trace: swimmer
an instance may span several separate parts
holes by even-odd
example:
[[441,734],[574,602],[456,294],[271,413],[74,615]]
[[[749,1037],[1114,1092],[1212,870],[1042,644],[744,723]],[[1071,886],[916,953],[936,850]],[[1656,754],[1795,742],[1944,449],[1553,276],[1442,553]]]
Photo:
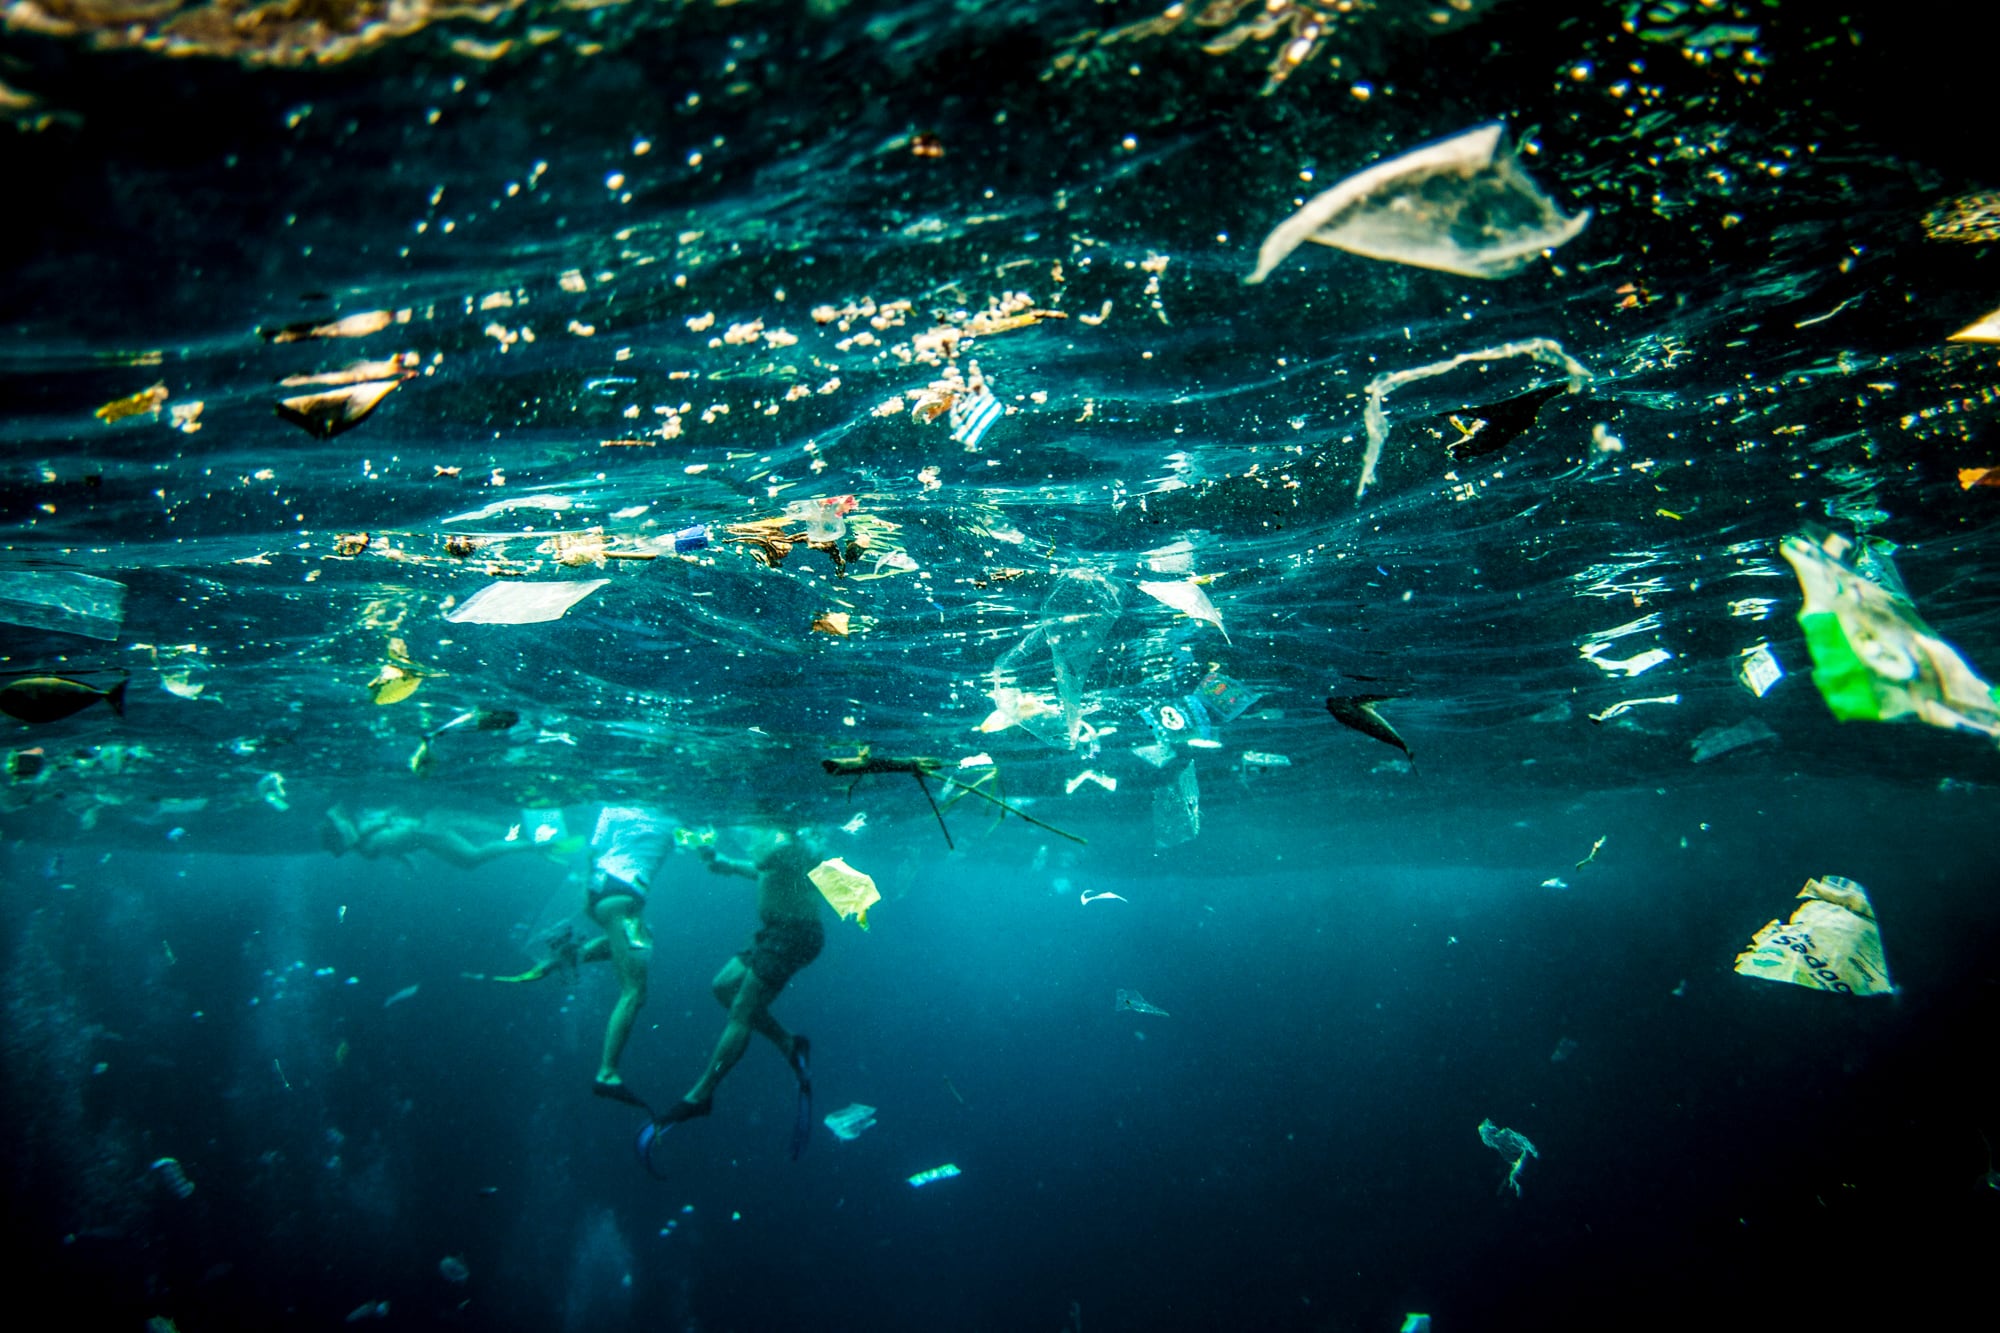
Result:
[[799,1090],[799,1116],[793,1144],[793,1157],[800,1153],[811,1123],[810,1041],[785,1029],[770,1013],[770,1007],[796,973],[817,958],[825,941],[818,908],[819,894],[806,874],[815,861],[802,838],[775,831],[766,838],[753,862],[720,856],[711,846],[698,847],[698,854],[713,872],[755,879],[758,886],[757,908],[760,924],[750,947],[732,957],[712,980],[712,991],[729,1015],[704,1074],[683,1098],[658,1118],[663,1125],[709,1115],[716,1087],[741,1059],[754,1031],[770,1040],[792,1068]]
[[518,852],[553,851],[552,845],[537,845],[527,839],[492,839],[476,843],[457,830],[433,819],[429,813],[419,818],[388,809],[367,810],[353,818],[338,804],[327,811],[318,831],[324,848],[337,858],[351,851],[370,860],[425,851],[461,869],[472,869],[500,857]]

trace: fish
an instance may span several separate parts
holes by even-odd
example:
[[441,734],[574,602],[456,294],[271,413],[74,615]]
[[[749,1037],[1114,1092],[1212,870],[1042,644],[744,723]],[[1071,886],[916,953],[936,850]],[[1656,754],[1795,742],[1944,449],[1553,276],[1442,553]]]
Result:
[[49,675],[24,677],[13,681],[0,690],[0,711],[30,724],[48,723],[71,716],[102,700],[119,717],[123,718],[127,682],[122,680],[108,689],[101,689],[70,678]]
[[411,772],[420,775],[427,771],[432,761],[431,746],[434,739],[445,732],[469,725],[480,731],[504,731],[513,728],[520,720],[518,712],[505,709],[479,709],[475,708],[459,714],[445,723],[423,734],[417,749],[412,755],[408,765]]
[[1497,452],[1534,428],[1540,409],[1549,401],[1569,390],[1565,381],[1539,387],[1497,403],[1471,408],[1448,417],[1460,437],[1447,446],[1447,453],[1454,462],[1464,462]]
[[396,992],[385,1000],[383,1005],[385,1009],[415,996],[419,991],[421,985],[414,983]]
[[1326,705],[1328,712],[1341,724],[1362,734],[1403,751],[1414,769],[1414,757],[1408,745],[1396,730],[1377,711],[1376,704],[1391,700],[1396,696],[1352,695],[1334,695],[1327,698]]

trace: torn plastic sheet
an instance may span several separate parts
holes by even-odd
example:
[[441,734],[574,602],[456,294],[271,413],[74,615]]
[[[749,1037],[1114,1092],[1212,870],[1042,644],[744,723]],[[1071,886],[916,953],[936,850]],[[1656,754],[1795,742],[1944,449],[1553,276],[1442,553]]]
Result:
[[1759,643],[1738,653],[1734,670],[1739,682],[1754,695],[1761,698],[1783,677],[1784,673],[1775,655],[1767,643]]
[[1191,580],[1170,582],[1142,581],[1137,584],[1139,590],[1164,604],[1193,618],[1213,624],[1228,642],[1228,636],[1220,614],[1202,587]]
[[1637,707],[1647,705],[1676,705],[1682,700],[1679,692],[1671,695],[1626,700],[1622,700],[1599,712],[1589,714],[1589,719],[1593,722],[1600,723],[1622,715]]
[[853,917],[864,931],[869,929],[868,911],[881,898],[873,877],[852,867],[840,857],[825,860],[807,872],[809,879],[842,920]]
[[1231,723],[1253,706],[1262,695],[1216,670],[1211,670],[1187,697],[1186,702],[1192,707],[1199,706],[1215,724]]
[[1814,664],[1813,680],[1836,719],[1890,721],[1912,716],[1931,726],[1972,731],[2000,742],[2000,703],[1993,690],[1949,644],[1936,636],[1909,603],[1847,562],[1854,545],[1834,535],[1815,541],[1801,534],[1783,540],[1779,550],[1800,579],[1804,597],[1798,616]]
[[542,493],[515,496],[495,501],[477,509],[454,515],[440,521],[445,524],[476,522],[504,513],[524,509],[534,509],[561,513],[573,507],[574,501],[567,496]]
[[1176,778],[1156,789],[1153,799],[1153,820],[1155,845],[1162,848],[1187,842],[1198,836],[1200,828],[1199,789],[1194,763],[1191,759]]
[[1626,659],[1612,659],[1602,655],[1611,645],[1604,643],[1586,643],[1580,649],[1580,655],[1608,673],[1619,674],[1629,678],[1643,673],[1657,666],[1673,659],[1673,654],[1663,649],[1655,648]]
[[1502,144],[1503,126],[1497,121],[1397,156],[1349,177],[1316,196],[1270,233],[1260,248],[1257,267],[1245,281],[1258,284],[1300,245],[1309,241],[1369,257],[1480,278],[1499,278],[1518,272],[1543,251],[1560,247],[1580,233],[1591,218],[1590,209],[1566,218],[1521,167],[1510,146]]
[[1143,552],[1142,556],[1149,571],[1165,575],[1187,575],[1193,573],[1193,544],[1186,540],[1180,540],[1163,547]]
[[0,622],[71,633],[103,641],[116,638],[123,622],[126,587],[117,581],[71,571],[13,570],[0,572]]
[[1778,740],[1778,733],[1760,719],[1752,718],[1733,725],[1711,727],[1697,734],[1691,742],[1691,762],[1699,764],[1708,762],[1730,752],[1767,741]]
[[824,1117],[824,1123],[841,1141],[852,1141],[877,1123],[875,1117],[877,1108],[855,1103]]
[[1092,782],[1107,791],[1115,792],[1118,785],[1117,779],[1099,773],[1094,770],[1086,770],[1069,779],[1065,786],[1065,795],[1073,795],[1081,786]]
[[2000,309],[1996,309],[1969,326],[1952,334],[1946,339],[1951,342],[2000,343]]
[[542,623],[559,619],[573,606],[611,580],[605,579],[583,581],[541,582],[502,581],[490,584],[446,615],[445,620],[455,623],[514,624]]
[[1117,989],[1113,1009],[1118,1012],[1133,1012],[1165,1017],[1171,1015],[1163,1009],[1148,1002],[1135,990]]
[[1461,354],[1448,360],[1380,375],[1367,384],[1364,417],[1367,443],[1362,470],[1355,493],[1359,500],[1373,480],[1389,430],[1383,404],[1388,394],[1402,385],[1443,374],[1466,364],[1526,357],[1540,363],[1558,367],[1568,374],[1568,392],[1577,394],[1594,378],[1588,368],[1571,356],[1554,339],[1534,338]]
[[[1123,596],[1112,580],[1092,570],[1071,570],[1060,576],[1041,607],[1040,621],[998,660],[993,671],[991,692],[998,710],[1048,745],[1071,750],[1085,734],[1083,695],[1088,672],[1119,614]],[[1053,699],[1056,707],[1031,710],[1020,703],[1023,698]]]
[[1245,750],[1241,757],[1245,770],[1251,772],[1265,771],[1276,768],[1291,766],[1292,762],[1289,756],[1280,753]]
[[1478,1129],[1482,1142],[1500,1154],[1511,1166],[1502,1188],[1512,1188],[1518,1197],[1521,1193],[1519,1177],[1528,1159],[1539,1155],[1534,1145],[1524,1136],[1510,1129],[1494,1125],[1490,1119],[1483,1119]]
[[1774,919],[1754,935],[1749,947],[1737,956],[1733,969],[1740,975],[1852,995],[1893,993],[1873,908],[1862,885],[1840,876],[1828,875],[1809,880],[1798,896],[1805,901],[1784,924]]

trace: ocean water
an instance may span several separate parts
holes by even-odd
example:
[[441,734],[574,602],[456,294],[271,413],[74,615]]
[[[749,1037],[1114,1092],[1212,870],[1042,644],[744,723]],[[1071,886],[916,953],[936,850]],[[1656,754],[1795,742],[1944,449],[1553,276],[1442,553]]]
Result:
[[[229,7],[43,4],[0,10],[0,163],[10,235],[0,307],[0,685],[32,715],[36,676],[70,680],[70,716],[0,720],[0,1069],[8,1275],[90,1328],[450,1327],[539,1330],[1397,1330],[1744,1328],[1838,1318],[1903,1328],[1981,1301],[1999,1214],[1992,740],[1915,722],[1838,721],[1814,682],[1785,537],[1838,534],[1975,669],[2000,670],[2000,427],[1993,335],[1949,341],[2000,306],[2000,174],[1986,138],[1980,49],[1948,13],[1772,0],[1234,5],[1162,13],[1149,3],[503,3],[460,15],[346,2],[253,19]],[[878,882],[868,931],[824,913],[829,943],[773,1009],[813,1042],[816,1118],[860,1102],[878,1123],[849,1142],[821,1126],[792,1161],[793,1079],[763,1043],[641,1169],[638,1112],[589,1095],[613,981],[599,968],[501,987],[577,909],[597,810],[640,802],[739,855],[763,827],[797,827]],[[1308,244],[1247,285],[1266,235],[1348,175],[1496,121],[1521,171],[1581,232],[1489,279]],[[621,1067],[656,1106],[693,1083],[722,1023],[708,980],[756,929],[754,890],[680,851],[653,884],[651,993]],[[1854,997],[1736,974],[1736,955],[1826,874],[1867,887],[1895,992]],[[394,811],[504,850],[469,868],[431,851],[332,855],[327,812]],[[556,618],[489,624],[464,609],[531,583],[577,598]],[[962,785],[824,771],[863,751],[932,758]],[[353,364],[377,405],[330,430],[312,397]],[[1487,1119],[1534,1143],[1517,1177],[1479,1132]],[[1739,674],[1760,644],[1784,674],[1759,694]],[[1371,385],[1385,428],[1363,495]]]

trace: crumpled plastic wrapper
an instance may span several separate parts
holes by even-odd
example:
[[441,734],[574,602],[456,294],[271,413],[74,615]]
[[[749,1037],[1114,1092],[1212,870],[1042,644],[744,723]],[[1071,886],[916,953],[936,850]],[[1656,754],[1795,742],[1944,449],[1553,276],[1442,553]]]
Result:
[[489,0],[485,3],[454,3],[450,0],[321,0],[309,5],[290,0],[204,0],[13,0],[0,9],[7,28],[55,36],[86,36],[96,49],[139,48],[170,56],[205,55],[236,59],[253,66],[296,66],[338,63],[446,19],[469,18],[484,23],[520,7],[526,0]]
[[1837,719],[1891,721],[1910,716],[1936,727],[1974,731],[2000,743],[2000,695],[1947,643],[1935,635],[1907,600],[1863,576],[1847,558],[1852,545],[1836,535],[1817,541],[1797,534],[1782,541],[1780,551],[1800,580],[1805,599],[1798,615],[1814,665],[1813,681]]
[[1862,886],[1844,877],[1829,875],[1809,880],[1798,896],[1806,900],[1785,923],[1774,919],[1754,935],[1748,948],[1737,956],[1733,970],[1740,975],[1851,995],[1872,995],[1893,993],[1874,910]]

